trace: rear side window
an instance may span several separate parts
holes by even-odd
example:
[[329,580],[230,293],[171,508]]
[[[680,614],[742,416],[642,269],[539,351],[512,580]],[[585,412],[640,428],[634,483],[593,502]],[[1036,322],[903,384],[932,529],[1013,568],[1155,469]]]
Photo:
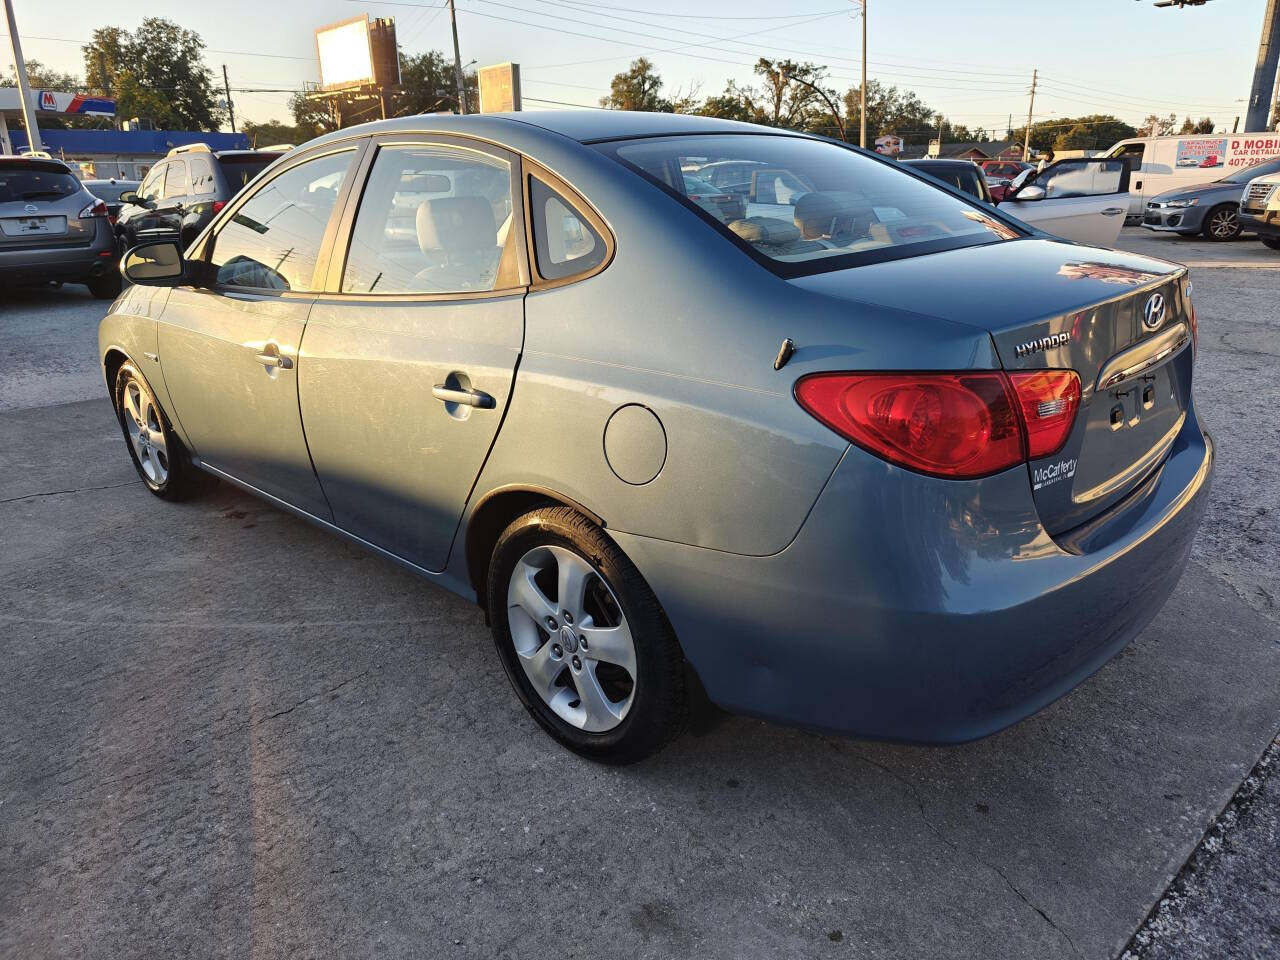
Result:
[[324,234],[355,151],[349,150],[300,163],[261,185],[218,231],[210,260],[218,285],[285,291],[310,291]]
[[365,187],[351,238],[341,288],[344,293],[389,294],[484,292],[509,284],[499,282],[512,224],[511,172],[507,162],[479,151],[445,145],[397,146],[380,147]]
[[165,179],[163,197],[168,198],[185,196],[188,192],[188,179],[186,165],[182,160],[175,160],[168,164]]
[[557,280],[589,272],[601,264],[608,254],[604,240],[584,215],[577,211],[572,204],[549,186],[536,178],[530,178],[530,194],[535,255],[539,274],[547,280]]
[[80,183],[73,175],[56,167],[39,164],[5,163],[0,165],[0,202],[43,200],[54,200],[75,194],[80,190]]
[[213,194],[216,189],[212,165],[207,157],[200,156],[191,156],[188,161],[190,170],[190,193],[197,195]]

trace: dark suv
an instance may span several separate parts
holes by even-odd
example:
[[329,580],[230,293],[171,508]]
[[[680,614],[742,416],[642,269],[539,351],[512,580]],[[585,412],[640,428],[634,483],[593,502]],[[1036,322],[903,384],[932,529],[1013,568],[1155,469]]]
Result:
[[150,170],[136,193],[123,193],[116,228],[122,248],[126,249],[139,243],[156,240],[175,240],[185,247],[190,244],[214,215],[266,166],[280,156],[279,152],[257,151],[231,151],[213,152],[203,143],[174,149]]

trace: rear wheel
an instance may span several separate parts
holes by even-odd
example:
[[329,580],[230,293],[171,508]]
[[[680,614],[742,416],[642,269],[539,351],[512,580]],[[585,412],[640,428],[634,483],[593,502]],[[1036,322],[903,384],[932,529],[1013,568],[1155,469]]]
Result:
[[529,512],[512,523],[500,537],[493,554],[488,589],[488,606],[496,648],[516,692],[533,717],[558,741],[581,755],[603,762],[624,763],[639,760],[664,746],[682,730],[688,709],[683,654],[655,596],[631,562],[605,533],[572,508],[549,506]]
[[1210,240],[1222,242],[1236,239],[1241,234],[1241,225],[1239,220],[1236,206],[1232,204],[1221,204],[1211,209],[1205,216],[1201,231],[1204,237]]
[[115,399],[118,418],[136,470],[150,491],[161,498],[171,500],[185,500],[203,493],[216,484],[216,479],[194,467],[180,440],[176,437],[148,385],[132,363],[126,362],[120,367],[116,377]]
[[1270,249],[1280,251],[1280,237],[1268,237],[1264,238],[1261,238],[1261,242]]

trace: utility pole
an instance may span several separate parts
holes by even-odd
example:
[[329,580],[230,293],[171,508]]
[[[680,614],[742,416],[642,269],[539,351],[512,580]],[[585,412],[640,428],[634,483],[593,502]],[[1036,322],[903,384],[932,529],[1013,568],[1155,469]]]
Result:
[[1031,133],[1033,110],[1034,112],[1034,101],[1038,77],[1038,68],[1033,70],[1033,79],[1030,91],[1030,101],[1028,113],[1027,125],[1024,136],[1023,162],[1029,161],[1029,142]]
[[862,14],[862,54],[860,100],[860,145],[864,150],[867,146],[866,109],[867,77],[867,4],[868,0],[861,0]]
[[23,119],[30,151],[34,152],[41,151],[43,147],[31,99],[31,95],[14,12],[11,0],[4,0],[12,53],[21,103]]
[[1277,78],[1277,68],[1280,63],[1280,0],[1268,0],[1264,14],[1261,38],[1245,122],[1245,133],[1269,130],[1269,100]]
[[465,96],[459,44],[454,0],[449,0],[453,42],[455,57],[455,75],[458,101],[460,114],[467,115],[467,109]]
[[236,132],[233,103],[232,102],[227,69],[226,65],[223,63],[222,68],[224,79],[224,88],[228,111],[231,130],[232,134]]

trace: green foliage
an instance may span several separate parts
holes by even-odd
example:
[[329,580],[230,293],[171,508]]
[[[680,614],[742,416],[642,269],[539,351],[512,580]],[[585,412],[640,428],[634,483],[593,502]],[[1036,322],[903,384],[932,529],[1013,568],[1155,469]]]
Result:
[[1181,128],[1178,132],[1183,135],[1192,134],[1208,134],[1213,133],[1214,128],[1214,124],[1211,118],[1207,117],[1203,117],[1200,121],[1196,122],[1187,116]]
[[657,112],[673,112],[673,104],[659,95],[663,82],[650,61],[642,57],[632,62],[628,70],[615,75],[610,84],[610,94],[600,100],[601,106],[612,109]]
[[117,101],[117,116],[121,118],[148,118],[164,129],[216,130],[225,116],[217,101],[213,74],[203,61],[204,44],[199,35],[163,18],[148,16],[134,32],[115,27],[103,27],[94,31],[92,41],[82,48],[88,86],[114,96]]
[[[1033,125],[1030,146],[1034,151],[1103,149],[1121,140],[1140,135],[1140,131],[1111,114],[1095,114],[1072,118],[1057,118]],[[1024,140],[1026,127],[1022,126],[1012,131],[1011,139],[1020,143]]]

